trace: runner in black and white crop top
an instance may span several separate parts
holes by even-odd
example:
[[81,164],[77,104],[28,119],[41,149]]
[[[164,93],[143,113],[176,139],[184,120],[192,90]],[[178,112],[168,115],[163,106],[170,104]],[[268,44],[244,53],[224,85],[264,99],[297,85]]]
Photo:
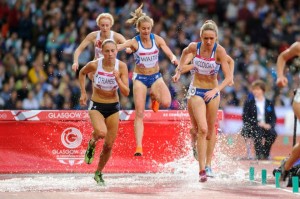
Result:
[[156,46],[154,34],[151,33],[150,36],[152,43],[152,47],[150,48],[145,48],[142,43],[141,40],[140,35],[136,36],[135,39],[137,40],[138,44],[138,49],[133,53],[135,61],[137,67],[147,68],[151,68],[156,66],[158,63],[159,54],[159,50],[157,46]]
[[197,45],[197,50],[196,55],[193,60],[194,69],[196,73],[204,75],[213,75],[217,74],[220,68],[220,64],[216,63],[215,56],[216,49],[217,47],[217,43],[215,43],[210,58],[207,58],[201,57],[200,52],[201,42],[198,42]]
[[[95,88],[101,89],[106,91],[110,91],[118,89],[118,85],[114,75],[112,70],[112,72],[108,72],[103,69],[102,60],[103,62],[103,57],[98,60],[98,66],[96,71],[94,75],[94,79],[93,84]],[[120,60],[116,59],[115,66],[115,70],[119,70],[119,61]]]

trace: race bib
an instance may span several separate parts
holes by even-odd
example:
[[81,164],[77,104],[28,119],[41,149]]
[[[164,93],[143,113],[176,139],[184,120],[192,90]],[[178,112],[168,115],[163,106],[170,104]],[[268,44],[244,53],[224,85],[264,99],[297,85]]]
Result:
[[196,93],[196,88],[192,86],[190,86],[188,91],[187,94],[187,99],[190,99],[190,97],[195,95]]

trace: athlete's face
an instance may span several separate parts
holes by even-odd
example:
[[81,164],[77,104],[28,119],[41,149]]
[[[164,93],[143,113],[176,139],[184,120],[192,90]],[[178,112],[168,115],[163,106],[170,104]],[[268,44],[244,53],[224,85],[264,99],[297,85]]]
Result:
[[149,36],[151,32],[152,28],[152,27],[151,23],[147,22],[141,22],[139,28],[138,27],[141,36]]
[[111,42],[104,44],[104,46],[102,46],[102,52],[105,59],[114,60],[116,58],[117,54],[117,48],[115,44]]
[[205,46],[209,46],[207,47],[213,46],[216,41],[217,36],[215,32],[212,30],[205,30],[203,32],[202,31],[201,40]]
[[107,18],[103,18],[99,20],[99,24],[98,25],[101,31],[105,32],[110,31],[111,27],[112,27],[111,22],[111,20]]

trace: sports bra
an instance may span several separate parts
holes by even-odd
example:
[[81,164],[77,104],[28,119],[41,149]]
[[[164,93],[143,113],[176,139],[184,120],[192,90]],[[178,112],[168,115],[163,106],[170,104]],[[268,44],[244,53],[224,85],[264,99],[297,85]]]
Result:
[[215,58],[215,54],[217,46],[217,43],[215,43],[210,58],[205,58],[200,55],[200,52],[201,42],[198,42],[197,45],[197,51],[196,55],[193,60],[194,69],[196,73],[204,75],[213,75],[217,74],[220,68],[220,64],[216,63]]
[[[112,72],[108,72],[103,69],[103,58],[99,58],[98,63],[98,65],[96,73],[94,75],[94,79],[93,83],[94,87],[101,89],[101,90],[110,91],[118,89],[118,85],[115,79],[115,77],[113,73],[113,70]],[[116,58],[114,70],[119,70],[119,60],[117,59]]]
[[[101,31],[102,30],[98,31],[95,44],[95,59],[97,59],[103,57],[102,50],[101,46],[98,46],[97,44],[99,41],[101,37]],[[114,32],[112,31],[110,31],[110,38],[108,39],[115,40],[113,39],[114,37]]]
[[138,44],[138,50],[133,53],[135,61],[137,67],[147,68],[151,68],[156,66],[158,62],[159,54],[159,50],[157,46],[156,46],[154,34],[152,32],[150,35],[150,38],[152,42],[152,47],[150,48],[144,48],[144,47],[141,41],[140,35],[136,36],[135,39],[137,40]]

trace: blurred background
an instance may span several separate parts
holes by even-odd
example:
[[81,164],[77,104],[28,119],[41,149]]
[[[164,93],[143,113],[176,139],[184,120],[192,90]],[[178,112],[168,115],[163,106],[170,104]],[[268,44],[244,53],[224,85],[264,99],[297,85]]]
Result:
[[[299,71],[300,60],[296,58],[288,62],[287,74],[289,81],[289,88],[278,90],[275,84],[276,78],[276,60],[279,53],[296,41],[300,41],[300,0],[147,0],[143,1],[125,0],[42,0],[0,0],[0,109],[16,110],[20,109],[37,110],[58,109],[62,110],[75,109],[87,109],[79,106],[80,91],[78,80],[78,74],[71,70],[74,51],[87,34],[98,29],[95,19],[100,13],[109,12],[114,16],[115,22],[111,30],[121,33],[126,39],[130,39],[136,35],[135,27],[124,22],[130,17],[130,12],[135,10],[140,4],[144,3],[143,10],[154,19],[154,26],[152,32],[163,37],[175,55],[180,58],[181,52],[190,42],[199,41],[199,30],[205,20],[212,19],[216,22],[219,28],[219,43],[226,48],[227,53],[235,60],[234,86],[228,87],[221,92],[221,109],[229,106],[241,108],[249,93],[249,86],[255,79],[263,79],[267,84],[266,96],[274,101],[276,107],[290,107],[293,94],[293,89],[300,85],[299,75],[295,72]],[[175,84],[171,82],[171,77],[175,71],[175,67],[162,52],[160,56],[160,66],[163,77],[171,92],[172,102],[170,109],[186,109],[185,93],[190,81],[190,74],[186,74],[181,77],[180,82]],[[119,52],[118,57],[128,64],[131,93],[129,98],[121,96],[121,109],[134,109],[132,94],[132,70],[134,66],[133,55],[128,55],[124,52]],[[94,49],[91,44],[81,55],[79,61],[81,67],[94,58]],[[91,81],[86,86],[89,96],[91,93]],[[221,71],[218,79],[223,80]],[[149,110],[149,101],[145,107]]]

